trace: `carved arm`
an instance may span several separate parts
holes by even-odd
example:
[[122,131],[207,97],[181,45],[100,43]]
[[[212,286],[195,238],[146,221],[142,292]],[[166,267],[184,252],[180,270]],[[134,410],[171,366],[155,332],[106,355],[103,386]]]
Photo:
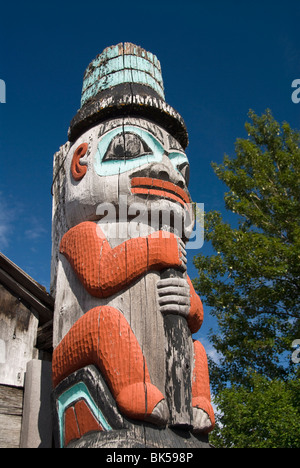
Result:
[[72,228],[63,236],[60,246],[60,251],[68,260],[86,290],[93,296],[102,298],[110,296],[123,289],[136,279],[151,270],[160,270],[169,267],[184,268],[185,259],[180,241],[173,233],[159,231],[145,237],[132,238],[112,249],[99,225],[92,222],[84,222]]

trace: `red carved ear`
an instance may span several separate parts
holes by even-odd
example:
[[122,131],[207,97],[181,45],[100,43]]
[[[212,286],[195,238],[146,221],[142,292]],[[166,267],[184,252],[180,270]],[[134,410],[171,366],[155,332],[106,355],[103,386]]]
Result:
[[86,143],[82,143],[75,151],[73,157],[71,166],[71,170],[73,178],[77,181],[81,180],[85,175],[87,171],[87,167],[86,165],[82,165],[80,164],[80,160],[86,153],[88,148],[88,144]]

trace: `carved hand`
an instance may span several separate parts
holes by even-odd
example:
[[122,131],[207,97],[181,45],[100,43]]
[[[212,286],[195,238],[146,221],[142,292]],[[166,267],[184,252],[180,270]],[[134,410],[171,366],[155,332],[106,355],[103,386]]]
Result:
[[162,314],[176,314],[181,315],[186,318],[188,317],[190,309],[190,288],[186,279],[176,277],[174,278],[167,278],[159,280],[157,284],[158,295],[158,299],[160,310]]

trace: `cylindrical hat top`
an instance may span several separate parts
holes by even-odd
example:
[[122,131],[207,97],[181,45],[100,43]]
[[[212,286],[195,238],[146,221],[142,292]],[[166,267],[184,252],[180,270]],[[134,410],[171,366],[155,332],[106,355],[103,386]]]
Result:
[[81,101],[81,107],[100,92],[118,85],[126,83],[136,83],[150,87],[165,101],[163,82],[160,63],[156,56],[140,47],[130,43],[122,43],[107,48],[92,61],[86,70],[84,77]]

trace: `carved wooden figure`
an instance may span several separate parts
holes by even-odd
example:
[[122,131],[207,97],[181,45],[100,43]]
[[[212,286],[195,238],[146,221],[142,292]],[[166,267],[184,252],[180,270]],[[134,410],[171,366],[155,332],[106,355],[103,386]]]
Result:
[[[203,320],[203,307],[186,272],[186,243],[194,222],[188,186],[189,164],[185,152],[188,141],[185,125],[179,114],[165,102],[160,64],[154,55],[129,42],[108,48],[91,63],[85,72],[80,110],[71,122],[68,141],[54,157],[52,291],[55,296],[53,378],[57,444],[64,447],[178,447],[201,447],[207,444],[207,433],[213,429],[214,416],[211,404],[207,360],[203,346],[192,338],[192,333],[198,332]],[[185,438],[178,437],[177,430],[185,434]]]

